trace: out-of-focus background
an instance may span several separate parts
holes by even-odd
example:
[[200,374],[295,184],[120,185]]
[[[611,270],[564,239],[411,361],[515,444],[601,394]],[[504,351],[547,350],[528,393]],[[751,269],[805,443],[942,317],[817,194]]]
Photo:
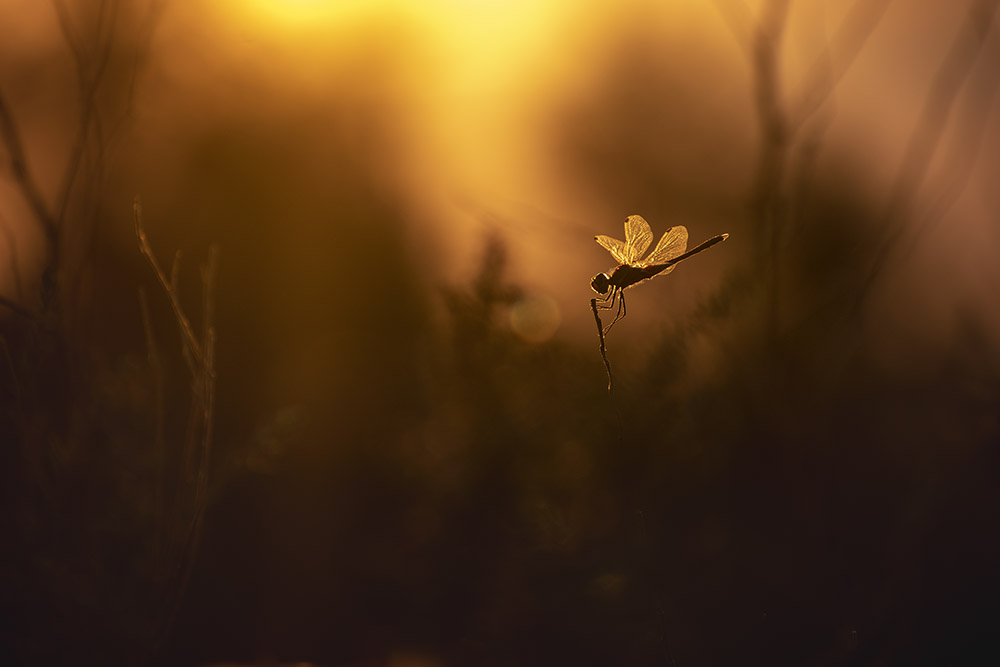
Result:
[[[0,662],[7,664],[310,664],[444,667],[454,665],[986,664],[997,658],[1000,405],[1000,197],[999,24],[996,0],[709,1],[343,0],[1,0],[0,8],[0,448],[2,455]],[[628,293],[628,314],[606,338],[615,387],[611,395],[590,302],[590,277],[615,265],[594,234],[620,237],[626,215],[644,215],[656,236],[681,223],[694,243],[723,232],[731,239]]]

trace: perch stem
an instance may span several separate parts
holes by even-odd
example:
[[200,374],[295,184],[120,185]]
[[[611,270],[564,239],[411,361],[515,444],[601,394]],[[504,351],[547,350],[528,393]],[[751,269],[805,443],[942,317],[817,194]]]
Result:
[[600,350],[603,361],[607,370],[609,380],[608,389],[610,395],[613,388],[613,379],[612,370],[606,354],[606,342],[604,329],[597,310],[597,302],[596,298],[592,298],[590,302],[595,319],[599,336],[600,344]]

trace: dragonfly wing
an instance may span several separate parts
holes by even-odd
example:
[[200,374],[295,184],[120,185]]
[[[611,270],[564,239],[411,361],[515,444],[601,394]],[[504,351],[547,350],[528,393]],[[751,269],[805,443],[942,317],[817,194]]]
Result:
[[607,249],[619,264],[625,264],[629,263],[626,242],[603,235],[599,235],[594,238],[600,245]]
[[666,231],[656,246],[649,256],[639,262],[639,266],[648,266],[665,263],[684,253],[687,247],[688,235],[686,227],[682,226],[675,226]]
[[637,264],[642,256],[648,248],[652,240],[652,235],[649,224],[639,215],[631,215],[626,219],[625,226],[625,231],[626,255],[628,264]]

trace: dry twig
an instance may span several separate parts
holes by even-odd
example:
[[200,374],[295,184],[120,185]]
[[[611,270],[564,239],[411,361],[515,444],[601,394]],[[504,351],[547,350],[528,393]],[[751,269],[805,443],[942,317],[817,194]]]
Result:
[[919,116],[917,126],[908,143],[894,181],[883,219],[886,234],[879,246],[854,300],[853,311],[858,311],[863,305],[878,277],[884,270],[898,241],[905,231],[904,220],[910,212],[908,208],[921,187],[947,127],[951,110],[993,30],[994,18],[1000,5],[999,0],[978,0],[966,13],[962,26],[956,33],[945,57],[936,71]]
[[[215,402],[214,313],[218,249],[214,245],[210,250],[208,261],[201,271],[203,290],[201,338],[197,336],[179,301],[177,282],[179,266],[179,252],[175,257],[169,278],[161,268],[149,243],[143,226],[141,205],[137,196],[133,206],[136,235],[140,250],[149,263],[170,303],[181,333],[182,352],[191,374],[191,400],[187,433],[183,451],[182,488],[189,492],[178,497],[178,521],[175,528],[165,530],[175,538],[161,560],[165,569],[161,623],[154,642],[158,648],[172,626],[191,575],[196,554],[199,548],[208,496],[208,483],[213,432]],[[152,336],[152,328],[145,299],[141,296],[151,366],[155,376],[159,363]],[[158,414],[158,427],[161,431],[156,437],[162,438],[162,415]]]
[[604,331],[597,309],[596,298],[592,298],[590,301],[598,331],[600,343],[600,350],[603,361],[606,367],[609,379],[608,391],[611,395],[613,388],[613,379],[611,367],[606,352],[606,343]]

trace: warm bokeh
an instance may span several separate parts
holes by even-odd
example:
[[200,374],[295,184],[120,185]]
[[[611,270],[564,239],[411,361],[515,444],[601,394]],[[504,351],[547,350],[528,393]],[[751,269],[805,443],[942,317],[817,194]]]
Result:
[[[998,499],[985,478],[1000,440],[999,190],[1000,158],[1000,21],[995,2],[597,0],[3,0],[0,4],[0,363],[4,458],[11,490],[0,537],[23,545],[2,574],[29,571],[2,609],[25,620],[4,635],[2,658],[41,662],[93,650],[96,661],[121,659],[99,639],[124,633],[166,665],[276,660],[358,665],[645,664],[667,664],[909,664],[981,641],[997,543],[982,518]],[[726,231],[731,239],[628,293],[628,314],[606,339],[617,392],[609,399],[590,300],[590,277],[615,265],[593,235],[619,236],[627,214],[644,215],[656,235],[683,223],[693,244]],[[182,250],[176,293],[201,327],[199,266],[217,245],[215,403],[187,385],[192,359],[178,354],[177,318],[136,245],[131,205],[138,194],[159,262]],[[184,432],[209,403],[212,481],[196,496],[192,540],[152,527],[195,478]],[[190,550],[192,573],[168,614],[124,583],[169,561],[171,536]],[[35,633],[51,625],[62,638],[46,648]],[[155,431],[168,454],[144,454]]]

